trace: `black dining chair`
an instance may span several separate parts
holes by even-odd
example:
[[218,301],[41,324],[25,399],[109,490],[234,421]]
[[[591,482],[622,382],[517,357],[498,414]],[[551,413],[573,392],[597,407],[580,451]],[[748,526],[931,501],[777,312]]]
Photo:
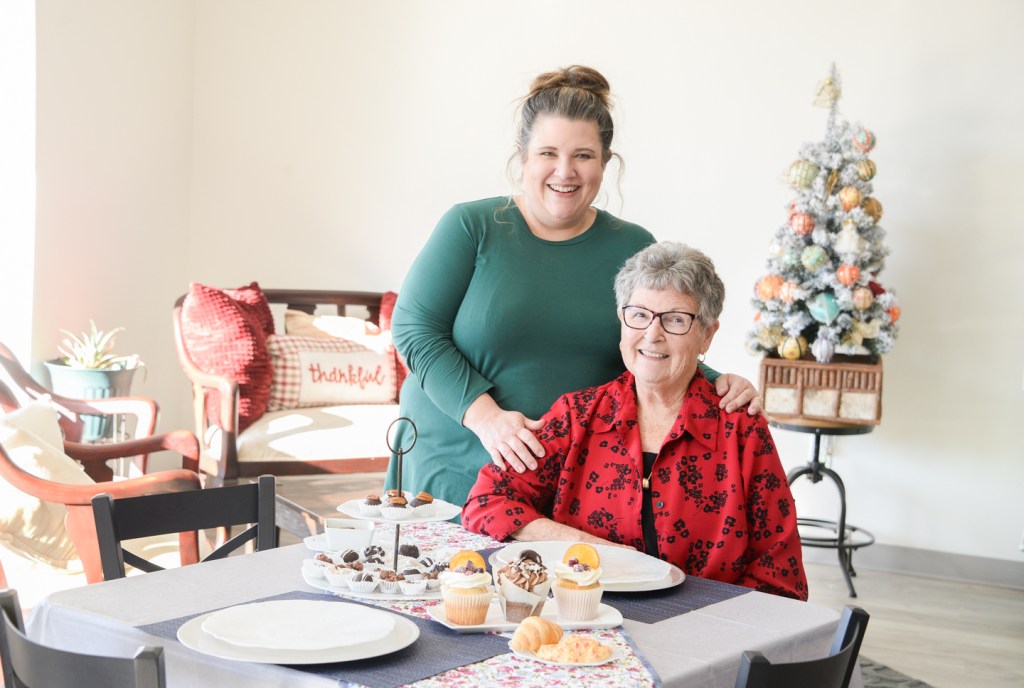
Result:
[[761,652],[747,651],[743,653],[740,670],[735,684],[736,688],[847,688],[851,679],[870,615],[859,607],[846,606],[838,626],[829,655],[823,658],[800,662],[772,664]]
[[[275,548],[278,542],[278,531],[275,524],[275,495],[276,483],[273,475],[259,476],[258,482],[199,490],[114,499],[108,494],[96,495],[92,502],[104,581],[125,577],[125,564],[146,572],[163,571],[163,567],[124,548],[124,541],[158,535],[178,533],[182,551],[182,565],[224,558],[247,542],[255,541],[255,550],[260,551]],[[243,525],[249,526],[200,559],[198,545],[199,531]]]
[[84,685],[103,686],[107,688],[162,688],[166,685],[163,652],[161,647],[145,646],[140,648],[133,658],[127,658],[86,655],[38,644],[26,637],[19,601],[15,589],[0,590],[0,662],[2,662],[4,685],[10,688],[80,688]]

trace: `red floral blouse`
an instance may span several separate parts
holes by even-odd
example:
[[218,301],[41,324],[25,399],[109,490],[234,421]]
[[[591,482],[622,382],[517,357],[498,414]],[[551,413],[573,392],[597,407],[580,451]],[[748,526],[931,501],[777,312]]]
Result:
[[[650,479],[659,557],[682,568],[687,574],[741,585],[765,592],[806,600],[808,595],[793,499],[764,416],[750,417],[743,408],[731,414],[719,409],[716,391],[698,369],[676,421],[657,454]],[[641,519],[643,463],[633,375],[628,372],[608,384],[562,395],[544,417],[545,427],[537,434],[546,451],[535,472],[502,471],[491,463],[482,468],[461,515],[464,527],[502,541],[532,520],[547,517],[595,535],[645,551]]]

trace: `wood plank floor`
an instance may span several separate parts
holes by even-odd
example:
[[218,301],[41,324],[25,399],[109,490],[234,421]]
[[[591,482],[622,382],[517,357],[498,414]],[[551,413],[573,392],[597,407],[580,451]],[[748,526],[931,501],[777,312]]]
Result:
[[[838,564],[808,563],[810,602],[840,610],[847,604],[856,604],[872,614],[862,651],[863,655],[938,688],[1021,688],[1024,684],[1024,591],[860,569],[854,581],[859,598],[849,598]],[[383,484],[383,473],[364,473],[345,476],[324,476],[279,478],[279,490],[288,497],[322,515],[331,514],[337,505],[349,499],[360,498],[368,492],[379,492]]]

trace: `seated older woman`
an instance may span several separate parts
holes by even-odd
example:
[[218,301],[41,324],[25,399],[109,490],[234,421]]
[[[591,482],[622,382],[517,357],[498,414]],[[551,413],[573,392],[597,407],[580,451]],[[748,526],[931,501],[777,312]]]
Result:
[[466,528],[502,540],[570,540],[629,546],[679,566],[688,574],[805,600],[808,594],[793,499],[764,416],[749,416],[744,409],[728,413],[719,408],[720,397],[696,366],[718,330],[725,289],[709,257],[680,243],[664,242],[650,246],[628,260],[616,277],[615,288],[621,326],[620,348],[627,372],[607,384],[563,395],[543,418],[544,426],[537,436],[546,451],[535,472],[502,471],[492,464],[482,468],[461,515]]

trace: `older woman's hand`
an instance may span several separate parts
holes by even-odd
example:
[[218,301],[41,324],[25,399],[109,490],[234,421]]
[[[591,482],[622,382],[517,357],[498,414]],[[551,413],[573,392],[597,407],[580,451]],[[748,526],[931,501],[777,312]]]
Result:
[[506,411],[500,408],[486,392],[476,399],[467,410],[462,423],[476,434],[496,465],[503,470],[508,466],[520,473],[528,469],[535,470],[537,466],[536,458],[544,456],[544,449],[533,433],[543,427],[541,420],[533,420],[518,412]]
[[763,406],[756,387],[749,380],[734,374],[722,374],[715,381],[716,392],[722,397],[719,407],[731,413],[749,403],[747,413],[752,416],[757,415],[763,411]]

